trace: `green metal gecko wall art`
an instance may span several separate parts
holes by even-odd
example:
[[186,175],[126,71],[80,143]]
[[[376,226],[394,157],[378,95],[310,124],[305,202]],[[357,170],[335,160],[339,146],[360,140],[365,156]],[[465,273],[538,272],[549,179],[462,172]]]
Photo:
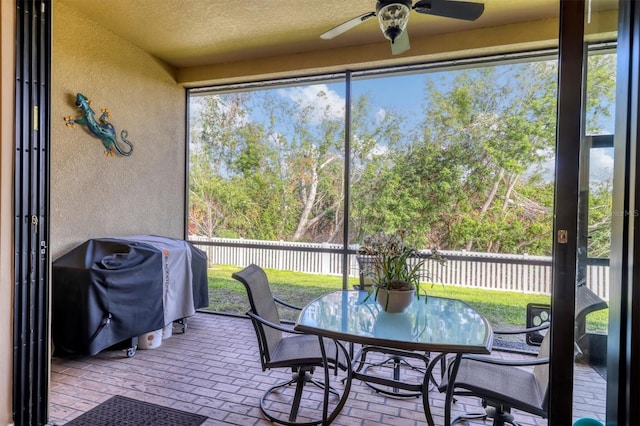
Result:
[[76,124],[86,127],[90,134],[100,139],[105,147],[105,155],[110,156],[114,155],[113,148],[119,154],[123,156],[130,156],[133,152],[133,143],[127,139],[128,133],[125,129],[121,131],[120,136],[122,143],[128,145],[129,149],[127,150],[123,148],[118,140],[114,126],[107,120],[110,116],[109,109],[101,109],[102,115],[96,120],[95,113],[90,106],[91,101],[82,94],[77,92],[75,105],[80,108],[82,114],[79,118],[68,117],[64,117],[67,127],[75,128]]

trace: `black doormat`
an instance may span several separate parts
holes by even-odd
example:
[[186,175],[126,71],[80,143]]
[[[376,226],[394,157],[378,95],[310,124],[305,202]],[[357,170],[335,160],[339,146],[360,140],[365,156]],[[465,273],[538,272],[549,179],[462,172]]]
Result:
[[125,397],[116,395],[66,424],[66,426],[200,426],[208,417],[183,411]]

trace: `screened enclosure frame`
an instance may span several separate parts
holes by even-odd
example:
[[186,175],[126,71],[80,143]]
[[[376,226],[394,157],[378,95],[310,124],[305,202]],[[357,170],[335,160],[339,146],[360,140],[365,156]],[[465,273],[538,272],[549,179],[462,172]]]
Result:
[[[208,243],[204,241],[196,241],[202,245],[217,245],[227,247],[255,248],[340,254],[343,260],[343,289],[349,288],[348,257],[357,253],[357,249],[350,247],[349,238],[350,186],[351,170],[351,110],[352,104],[351,87],[353,82],[376,77],[398,76],[428,72],[442,72],[525,62],[558,60],[559,49],[555,48],[504,54],[398,66],[393,66],[377,68],[267,80],[190,88],[186,91],[187,105],[187,128],[189,128],[190,109],[189,102],[192,96],[205,95],[219,95],[237,92],[293,87],[308,84],[316,84],[332,82],[343,82],[345,86],[345,111],[344,170],[345,187],[343,209],[345,218],[342,231],[344,244],[342,249],[328,248],[308,248],[302,247],[294,248],[283,245],[262,245],[258,243],[244,243],[240,241],[233,243]],[[585,49],[588,54],[597,53],[615,53],[616,41],[607,41],[588,44]],[[592,148],[613,147],[613,135],[595,135],[588,138],[594,142]],[[608,265],[609,261],[605,258],[595,258],[587,256],[584,260],[586,265]],[[187,142],[186,167],[187,183],[190,179],[189,156],[191,139],[188,135]],[[186,190],[185,211],[189,212],[190,208],[189,191]],[[185,237],[189,237],[188,222],[188,215],[185,217]]]

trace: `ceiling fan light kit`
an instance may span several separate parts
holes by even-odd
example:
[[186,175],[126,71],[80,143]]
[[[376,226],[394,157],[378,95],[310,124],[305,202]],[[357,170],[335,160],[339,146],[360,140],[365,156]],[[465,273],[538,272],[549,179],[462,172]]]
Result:
[[418,0],[414,5],[411,0],[377,0],[375,12],[368,12],[353,18],[323,33],[320,37],[324,39],[331,39],[357,26],[375,16],[378,17],[379,24],[385,37],[391,41],[392,54],[399,54],[409,49],[409,39],[406,29],[411,10],[423,14],[470,21],[478,19],[484,11],[484,3],[453,0]]
[[399,1],[391,2],[377,1],[376,12],[379,22],[381,28],[385,37],[393,43],[396,39],[406,28],[409,19],[411,8],[411,0]]

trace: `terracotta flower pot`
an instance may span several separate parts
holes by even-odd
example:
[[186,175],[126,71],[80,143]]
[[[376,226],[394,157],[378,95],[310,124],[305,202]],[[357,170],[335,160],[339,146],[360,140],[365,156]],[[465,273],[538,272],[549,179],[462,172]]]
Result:
[[389,313],[399,313],[404,311],[412,303],[415,296],[415,290],[394,290],[378,289],[376,297],[377,302],[383,310]]

